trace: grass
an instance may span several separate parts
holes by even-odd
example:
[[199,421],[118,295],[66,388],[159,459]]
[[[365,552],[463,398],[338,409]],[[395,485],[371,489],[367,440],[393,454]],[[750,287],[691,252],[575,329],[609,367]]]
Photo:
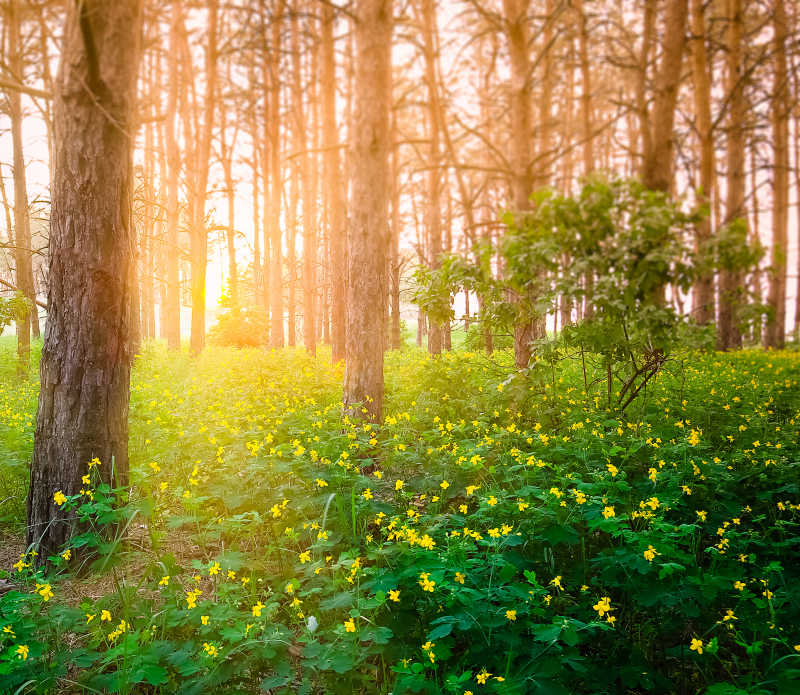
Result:
[[[195,361],[152,344],[137,359],[132,378],[130,439],[132,482],[130,493],[93,485],[64,503],[86,522],[50,576],[7,567],[14,589],[0,598],[0,672],[0,691],[164,693],[645,693],[791,693],[800,672],[800,456],[800,360],[797,353],[686,354],[678,358],[624,417],[607,409],[602,393],[585,394],[578,364],[511,378],[511,355],[454,352],[433,360],[417,349],[387,354],[387,418],[379,427],[341,418],[341,367],[332,367],[324,349],[315,360],[300,350],[264,351],[211,348]],[[12,344],[0,340],[0,515],[5,528],[20,533],[36,403],[36,382],[19,383],[14,376]]]

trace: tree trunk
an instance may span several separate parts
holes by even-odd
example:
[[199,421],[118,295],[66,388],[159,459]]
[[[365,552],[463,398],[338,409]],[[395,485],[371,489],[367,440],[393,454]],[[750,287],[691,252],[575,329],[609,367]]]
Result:
[[[531,144],[533,140],[531,121],[531,89],[530,82],[531,70],[529,54],[528,21],[527,14],[529,0],[503,0],[504,21],[511,67],[511,91],[510,100],[511,122],[511,189],[513,205],[517,213],[530,209],[529,197],[533,191],[532,160]],[[535,336],[535,318],[528,315],[527,304],[532,303],[532,296],[519,297],[522,316],[514,328],[514,347],[515,363],[518,368],[527,367],[531,356],[531,343]]]
[[192,355],[200,354],[205,345],[206,305],[206,281],[208,246],[208,232],[205,222],[205,207],[206,203],[214,117],[216,109],[218,0],[207,0],[208,16],[208,37],[206,55],[206,89],[204,99],[204,112],[194,171],[193,212],[190,228],[190,247],[192,302],[190,348]]
[[346,235],[344,215],[343,194],[336,115],[336,71],[333,34],[335,20],[334,7],[328,2],[322,4],[321,47],[321,87],[325,193],[331,256],[330,260],[331,288],[331,359],[335,363],[345,358],[346,254]]
[[788,85],[788,73],[786,56],[788,32],[788,24],[783,0],[775,0],[773,11],[774,34],[774,78],[772,112],[774,152],[772,232],[772,248],[768,302],[774,311],[774,318],[766,326],[765,346],[780,349],[784,347],[786,328],[786,260],[788,241],[789,151],[788,147],[791,104]]
[[168,83],[165,132],[167,165],[168,169],[167,184],[166,294],[166,320],[165,333],[169,350],[179,350],[181,336],[179,259],[180,255],[179,238],[179,178],[181,161],[176,132],[179,74],[178,58],[180,37],[179,28],[183,25],[180,0],[172,0],[168,58]]
[[[713,190],[714,162],[714,150],[711,109],[711,88],[706,45],[706,30],[703,0],[691,0],[692,68],[696,122],[696,130],[698,135],[699,165],[699,202],[708,204]],[[712,323],[714,319],[714,284],[713,277],[710,273],[696,280],[693,290],[693,315],[698,324]],[[695,246],[697,250],[709,241],[712,234],[711,218],[710,214],[698,223],[695,229]]]
[[382,418],[384,392],[383,369],[383,353],[384,321],[387,293],[387,273],[389,234],[387,219],[390,190],[388,153],[390,149],[390,140],[392,5],[391,0],[357,0],[355,25],[356,43],[355,118],[352,145],[351,184],[352,197],[351,204],[352,217],[349,229],[348,298],[344,403],[351,413],[378,421]]
[[[313,170],[314,154],[304,154],[299,159],[303,187],[303,287],[303,341],[306,351],[312,355],[316,355],[316,329],[315,310],[317,285],[316,278],[316,253],[317,249],[316,218],[316,197],[313,192],[313,179],[315,174]],[[296,66],[295,84],[297,91],[297,124],[299,132],[297,141],[303,150],[314,149],[313,140],[314,81],[310,78],[307,89],[302,90],[302,67],[297,40],[295,44]],[[303,104],[302,95],[305,90],[308,100]],[[293,32],[293,37],[297,36],[296,29]]]
[[[34,305],[35,301],[32,259],[30,224],[22,135],[22,126],[23,116],[20,92],[12,89],[7,91],[8,111],[11,127],[13,155],[14,205],[14,259],[16,267],[16,288]],[[16,0],[10,0],[7,7],[8,27],[8,67],[11,73],[21,79],[23,75],[23,67],[19,12]],[[17,371],[20,376],[27,375],[30,365],[31,313],[27,313],[16,322],[18,353]]]
[[[745,157],[744,134],[746,107],[744,98],[742,42],[743,16],[742,0],[727,0],[727,90],[729,101],[728,115],[727,170],[726,224],[732,223],[738,219],[745,218]],[[722,269],[720,280],[719,316],[718,327],[718,347],[724,350],[741,347],[741,335],[737,306],[741,300],[742,272],[735,269]]]
[[128,484],[128,412],[131,351],[130,347],[133,240],[131,213],[134,107],[142,18],[142,0],[120,0],[111,4],[100,0],[86,0],[69,6],[64,35],[60,74],[55,99],[55,154],[52,199],[48,302],[49,312],[40,369],[41,382],[28,503],[27,543],[38,548],[42,561],[69,537],[71,523],[53,500],[54,493],[77,494],[89,460],[99,457],[101,478],[117,486]]
[[[439,107],[436,62],[437,49],[436,44],[436,10],[432,0],[420,0],[417,7],[418,18],[422,28],[422,37],[428,105],[426,112],[428,125],[429,151],[427,164],[428,170],[427,225],[429,266],[434,270],[440,267],[442,250],[441,209],[440,132],[441,128],[439,118],[441,111]],[[430,354],[440,354],[443,346],[442,326],[435,321],[431,321],[428,336],[428,350]]]
[[669,0],[665,22],[665,33],[663,43],[663,52],[655,86],[655,97],[652,118],[648,119],[653,131],[648,139],[649,148],[645,150],[642,173],[642,182],[647,189],[669,192],[672,180],[673,138],[675,111],[680,84],[688,13],[688,0]]
[[280,150],[280,72],[281,30],[284,8],[284,0],[277,0],[275,14],[272,19],[272,44],[270,48],[269,84],[270,102],[269,126],[271,151],[271,198],[270,243],[271,250],[270,285],[271,316],[270,345],[274,348],[284,347],[283,289],[282,266],[283,260],[280,215],[282,191],[282,176]]

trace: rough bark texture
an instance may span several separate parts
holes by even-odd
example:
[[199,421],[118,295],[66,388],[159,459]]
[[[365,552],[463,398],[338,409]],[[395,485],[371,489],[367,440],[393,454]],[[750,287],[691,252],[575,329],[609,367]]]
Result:
[[[389,246],[388,203],[390,195],[389,162],[390,137],[392,0],[358,0],[355,30],[356,40],[355,118],[352,142],[351,165],[351,220],[348,232],[349,248],[348,268],[346,358],[344,402],[351,412],[377,420],[381,419],[384,393],[383,362],[384,319],[387,296],[387,270]],[[362,403],[367,413],[353,407]]]
[[[691,0],[692,66],[696,130],[698,137],[700,202],[708,203],[713,190],[714,158],[711,106],[711,91],[706,42],[706,30],[703,0]],[[693,314],[696,321],[700,324],[712,323],[714,319],[714,283],[712,274],[697,279],[693,289]],[[700,247],[710,239],[712,230],[710,214],[698,223],[695,230],[696,247]]]
[[55,94],[55,154],[52,199],[48,304],[49,310],[40,369],[41,382],[28,503],[28,543],[39,546],[42,559],[58,548],[70,534],[70,522],[52,500],[56,490],[68,495],[78,493],[87,462],[94,457],[101,459],[100,473],[107,480],[126,485],[128,472],[128,426],[133,240],[131,218],[133,116],[143,0],[86,0],[70,4],[65,28],[61,66]]
[[786,260],[788,241],[789,152],[789,119],[791,104],[789,93],[786,48],[788,33],[788,24],[783,0],[775,0],[773,11],[774,37],[774,78],[772,112],[774,155],[772,231],[772,243],[768,302],[774,311],[774,317],[766,326],[764,341],[766,347],[783,348],[785,343],[786,307]]
[[[729,100],[728,114],[727,170],[726,223],[731,223],[740,218],[745,218],[745,136],[744,132],[746,112],[743,78],[744,73],[742,39],[743,23],[743,11],[742,0],[727,0],[728,23],[727,36],[727,81]],[[741,271],[727,269],[722,271],[720,279],[719,315],[718,320],[718,348],[727,349],[741,347],[741,334],[737,309],[742,289]]]
[[645,150],[642,174],[642,182],[648,189],[669,192],[672,183],[673,137],[676,104],[680,85],[688,12],[688,0],[669,0],[665,22],[665,31],[663,43],[663,51],[655,86],[655,99],[651,121],[652,132],[648,141],[649,147]]

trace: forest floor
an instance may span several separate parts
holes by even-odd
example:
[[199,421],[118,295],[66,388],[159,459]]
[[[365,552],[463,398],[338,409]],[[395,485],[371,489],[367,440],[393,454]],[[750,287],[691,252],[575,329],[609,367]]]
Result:
[[89,469],[87,489],[64,503],[88,521],[47,577],[27,566],[23,538],[25,491],[36,409],[37,378],[22,383],[15,377],[12,342],[0,339],[0,577],[14,586],[0,597],[0,692],[249,693],[555,693],[705,693],[712,695],[796,693],[800,660],[800,352],[680,354],[624,415],[608,407],[603,392],[585,392],[581,367],[566,360],[557,369],[534,369],[528,377],[512,376],[510,355],[455,352],[432,359],[418,350],[388,353],[386,419],[379,426],[349,421],[340,414],[342,367],[330,365],[327,351],[312,359],[299,348],[274,351],[209,348],[196,361],[155,344],[144,347],[133,371],[130,416],[131,490],[109,492]]

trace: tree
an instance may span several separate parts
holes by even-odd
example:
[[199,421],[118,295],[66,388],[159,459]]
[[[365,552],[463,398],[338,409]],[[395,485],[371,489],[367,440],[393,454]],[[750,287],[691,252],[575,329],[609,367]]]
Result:
[[172,0],[169,28],[168,72],[168,87],[165,131],[167,170],[167,193],[166,286],[165,298],[166,308],[165,315],[166,321],[165,332],[169,348],[175,350],[180,349],[180,307],[179,250],[179,189],[180,157],[176,135],[179,71],[178,55],[179,49],[179,31],[183,24],[180,0]]
[[[699,202],[709,204],[712,195],[715,160],[711,108],[711,82],[709,73],[708,54],[706,47],[706,28],[703,0],[691,0],[692,66],[695,118],[695,129],[697,133],[699,156]],[[714,321],[714,286],[713,275],[706,273],[698,276],[693,289],[693,313],[698,324],[708,324]],[[697,224],[695,232],[697,251],[707,244],[712,235],[711,218],[710,214],[703,217]]]
[[[726,223],[730,225],[745,218],[745,141],[744,132],[746,108],[744,93],[745,76],[742,41],[743,23],[743,0],[727,0],[727,90],[729,97],[728,109]],[[724,268],[721,274],[719,290],[718,347],[724,349],[740,347],[742,339],[737,308],[742,290],[742,273],[738,268]]]
[[205,346],[206,275],[208,256],[208,234],[205,217],[212,135],[216,108],[217,82],[217,53],[218,0],[207,0],[208,22],[208,33],[206,55],[205,96],[204,95],[202,126],[197,135],[199,139],[192,167],[193,188],[190,209],[190,244],[192,300],[190,347],[192,354],[199,354]]
[[125,486],[128,476],[128,411],[131,353],[131,311],[133,240],[131,213],[134,106],[144,0],[85,0],[69,4],[55,107],[55,149],[50,237],[48,316],[40,370],[41,382],[28,501],[28,543],[40,548],[40,559],[57,549],[70,534],[70,522],[54,503],[53,493],[78,494],[87,462],[97,456],[104,481]]
[[[7,92],[13,147],[14,204],[14,241],[13,241],[17,288],[30,301],[31,307],[35,306],[34,282],[32,266],[32,254],[29,210],[22,136],[23,114],[21,102],[21,92],[12,89]],[[7,7],[8,31],[8,64],[10,72],[21,81],[23,75],[23,63],[20,30],[20,9],[17,0],[10,0]],[[30,357],[31,311],[20,313],[17,318],[18,360],[18,370],[21,376],[28,373]]]
[[391,74],[392,0],[357,0],[355,23],[356,47],[354,110],[355,110],[351,160],[351,217],[348,233],[348,276],[344,403],[353,414],[380,421],[382,414],[384,391],[383,371],[384,323],[387,296],[387,271],[389,246],[388,205],[390,194],[389,177]]
[[324,169],[324,192],[330,250],[331,304],[331,332],[332,362],[337,362],[345,357],[346,245],[342,183],[336,115],[336,69],[333,32],[336,18],[333,7],[329,2],[322,2],[321,41],[321,71],[320,75],[323,161]]
[[789,150],[789,118],[791,107],[789,92],[787,62],[786,54],[788,33],[787,19],[783,0],[775,0],[773,9],[774,39],[774,80],[772,100],[772,118],[774,147],[772,237],[772,252],[770,268],[768,302],[775,314],[767,324],[764,339],[764,347],[783,348],[785,343],[786,307],[786,260],[788,241]]
[[681,74],[688,10],[688,0],[669,0],[665,21],[665,31],[663,45],[663,52],[655,87],[655,99],[652,116],[648,119],[651,129],[651,134],[646,140],[648,146],[645,151],[642,172],[642,180],[646,188],[666,192],[670,190],[672,178],[673,141],[674,120]]

